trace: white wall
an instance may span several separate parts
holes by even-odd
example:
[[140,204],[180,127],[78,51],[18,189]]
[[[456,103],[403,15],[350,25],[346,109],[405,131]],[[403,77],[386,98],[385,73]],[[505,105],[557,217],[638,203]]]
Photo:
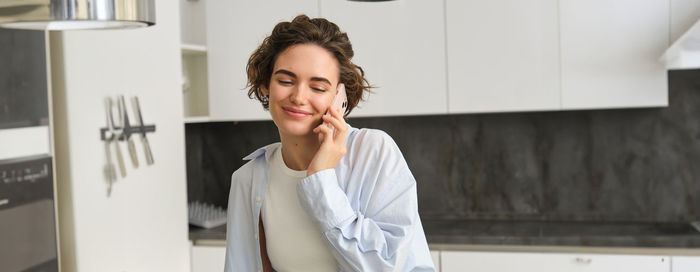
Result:
[[[189,271],[190,263],[188,242],[184,134],[180,80],[180,56],[179,5],[178,1],[156,0],[156,25],[148,28],[127,30],[75,31],[50,33],[54,127],[59,215],[61,262],[62,271]],[[114,184],[111,197],[106,196],[107,184],[103,175],[103,167],[106,160],[103,142],[99,138],[99,128],[105,126],[104,97],[126,94],[130,121],[134,123],[129,97],[138,94],[145,123],[156,125],[156,132],[148,135],[155,160],[155,165],[146,166],[142,145],[136,136],[136,147],[140,164],[139,169],[134,169],[129,161],[126,143],[120,144],[127,164],[127,177]]]

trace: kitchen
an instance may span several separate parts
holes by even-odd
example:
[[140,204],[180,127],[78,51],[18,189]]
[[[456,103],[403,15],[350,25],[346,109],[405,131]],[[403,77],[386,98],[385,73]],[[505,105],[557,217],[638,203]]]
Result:
[[[371,83],[380,87],[347,119],[352,126],[383,129],[396,140],[418,183],[418,207],[437,271],[618,271],[697,271],[700,267],[700,233],[689,224],[700,220],[700,186],[693,162],[700,160],[696,143],[699,75],[692,50],[679,47],[699,29],[700,3],[691,0],[617,1],[421,1],[399,0],[375,3],[340,0],[257,1],[184,1],[155,1],[157,23],[147,28],[115,30],[83,30],[38,32],[30,44],[45,43],[38,48],[15,45],[14,50],[46,50],[46,62],[35,65],[33,73],[46,78],[50,113],[50,153],[54,157],[57,257],[61,271],[222,271],[224,258],[225,228],[204,229],[188,225],[188,203],[196,201],[226,208],[231,173],[244,163],[240,159],[261,146],[279,140],[274,124],[260,105],[245,96],[245,66],[249,54],[278,21],[291,19],[299,12],[332,20],[350,35],[357,56],[353,60],[364,68]],[[110,123],[105,115],[105,98],[113,100],[115,114],[120,106],[135,128],[152,126],[146,137],[155,163],[149,164],[141,134],[110,143],[102,139]],[[114,182],[109,182],[103,173],[109,157],[116,166]],[[136,115],[132,98],[138,97],[141,114]],[[121,148],[125,175],[115,152]],[[105,143],[111,144],[111,156],[106,156]]]

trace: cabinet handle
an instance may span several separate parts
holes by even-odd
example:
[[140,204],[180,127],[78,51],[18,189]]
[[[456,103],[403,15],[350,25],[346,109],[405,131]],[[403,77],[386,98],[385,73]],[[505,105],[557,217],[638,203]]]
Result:
[[583,264],[589,264],[593,261],[591,260],[593,259],[589,258],[578,257],[574,260],[578,263]]

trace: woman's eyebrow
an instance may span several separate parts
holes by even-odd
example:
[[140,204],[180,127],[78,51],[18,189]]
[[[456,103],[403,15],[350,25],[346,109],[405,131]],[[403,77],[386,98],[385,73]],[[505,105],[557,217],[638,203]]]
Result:
[[332,85],[330,81],[328,79],[321,77],[312,77],[311,80],[314,81],[319,81],[329,83],[327,84]]
[[[287,70],[281,69],[278,70],[273,73],[276,74],[285,74],[294,78],[298,77],[292,72]],[[322,77],[312,77],[311,80],[314,81],[319,81],[329,83],[327,84],[332,85],[330,81],[326,78]]]
[[292,77],[296,78],[296,74],[295,74],[292,72],[287,70],[281,69],[276,71],[275,70],[274,74],[278,74],[280,73],[288,75]]

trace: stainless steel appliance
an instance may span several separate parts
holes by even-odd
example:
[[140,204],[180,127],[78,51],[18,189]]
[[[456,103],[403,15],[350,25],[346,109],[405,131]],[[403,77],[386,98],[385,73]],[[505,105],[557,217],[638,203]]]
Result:
[[58,271],[57,250],[55,224],[52,169],[51,157],[47,155],[39,155],[7,160],[0,160],[0,241],[0,271]]

